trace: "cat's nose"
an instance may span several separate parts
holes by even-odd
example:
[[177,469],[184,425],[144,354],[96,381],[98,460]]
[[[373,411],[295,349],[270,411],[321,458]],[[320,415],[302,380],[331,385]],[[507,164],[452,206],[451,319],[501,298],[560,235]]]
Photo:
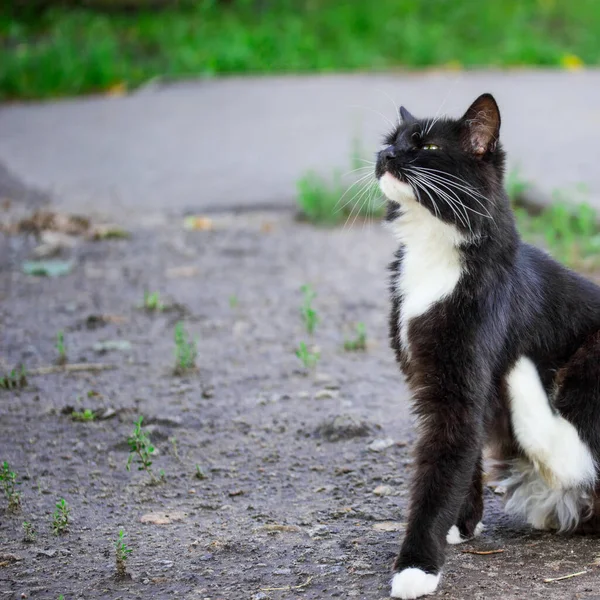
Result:
[[380,159],[385,162],[391,161],[397,157],[396,151],[395,147],[391,145],[387,147],[380,151]]

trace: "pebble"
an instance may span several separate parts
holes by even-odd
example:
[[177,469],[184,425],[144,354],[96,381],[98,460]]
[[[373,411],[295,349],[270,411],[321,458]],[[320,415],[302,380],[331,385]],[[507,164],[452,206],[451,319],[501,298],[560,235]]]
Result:
[[314,397],[316,400],[333,399],[337,398],[339,392],[335,390],[325,388],[320,390],[315,393]]
[[371,425],[365,421],[361,420],[355,416],[348,414],[341,414],[323,421],[316,429],[316,434],[331,442],[367,436],[371,433],[372,429]]
[[388,485],[379,485],[373,490],[373,494],[377,495],[378,496],[388,496],[393,494],[395,489]]
[[375,452],[381,452],[394,445],[394,440],[391,438],[377,438],[367,445],[368,450]]

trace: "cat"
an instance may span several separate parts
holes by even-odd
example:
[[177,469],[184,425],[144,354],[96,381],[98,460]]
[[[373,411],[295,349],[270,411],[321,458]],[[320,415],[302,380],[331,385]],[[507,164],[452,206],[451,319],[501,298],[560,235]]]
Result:
[[444,118],[417,119],[402,106],[398,127],[385,137],[385,146],[377,155],[375,175],[388,204],[386,221],[400,244],[391,271],[390,340],[411,392],[419,429],[406,535],[393,568],[391,597],[410,599],[433,593],[439,585],[447,544],[461,543],[481,533],[483,508],[482,457],[484,446],[496,458],[506,491],[506,509],[539,529],[600,531],[600,490],[597,465],[600,459],[600,288],[554,261],[548,254],[521,241],[504,186],[505,154],[499,139],[501,119],[497,103],[490,93],[479,96],[460,119]]

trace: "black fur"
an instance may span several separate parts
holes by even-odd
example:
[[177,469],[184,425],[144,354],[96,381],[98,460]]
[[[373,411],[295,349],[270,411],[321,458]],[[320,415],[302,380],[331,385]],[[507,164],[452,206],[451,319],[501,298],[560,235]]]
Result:
[[[574,425],[600,465],[600,288],[557,263],[542,251],[520,241],[503,183],[505,155],[499,141],[500,115],[494,99],[488,93],[477,99],[461,119],[421,120],[402,109],[403,123],[386,137],[386,148],[379,153],[375,172],[378,178],[387,173],[414,186],[419,202],[440,220],[454,225],[468,240],[461,247],[463,274],[452,295],[409,322],[410,359],[400,344],[399,323],[402,305],[393,285],[390,324],[391,343],[413,394],[414,409],[420,421],[408,528],[394,571],[416,566],[429,573],[438,573],[443,565],[447,532],[455,523],[464,537],[471,536],[483,513],[481,456],[484,444],[492,444],[504,460],[517,457],[522,453],[512,435],[504,378],[520,356],[531,358],[557,411]],[[430,189],[428,195],[411,180],[411,168],[433,168],[469,184],[454,190],[466,208],[460,211]],[[404,259],[401,246],[391,267],[394,282]],[[402,208],[392,203],[387,220],[397,219]],[[440,149],[423,149],[432,143]]]

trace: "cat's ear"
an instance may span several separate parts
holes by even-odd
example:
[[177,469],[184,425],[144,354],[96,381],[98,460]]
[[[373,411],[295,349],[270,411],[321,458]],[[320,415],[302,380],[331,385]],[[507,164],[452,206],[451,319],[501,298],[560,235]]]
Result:
[[486,93],[478,97],[468,109],[462,118],[461,122],[463,129],[463,140],[467,149],[477,156],[482,156],[489,152],[493,152],[496,148],[498,141],[501,121],[499,109],[495,100],[491,94]]
[[399,110],[400,115],[404,124],[407,124],[416,121],[416,118],[403,106],[401,106]]

